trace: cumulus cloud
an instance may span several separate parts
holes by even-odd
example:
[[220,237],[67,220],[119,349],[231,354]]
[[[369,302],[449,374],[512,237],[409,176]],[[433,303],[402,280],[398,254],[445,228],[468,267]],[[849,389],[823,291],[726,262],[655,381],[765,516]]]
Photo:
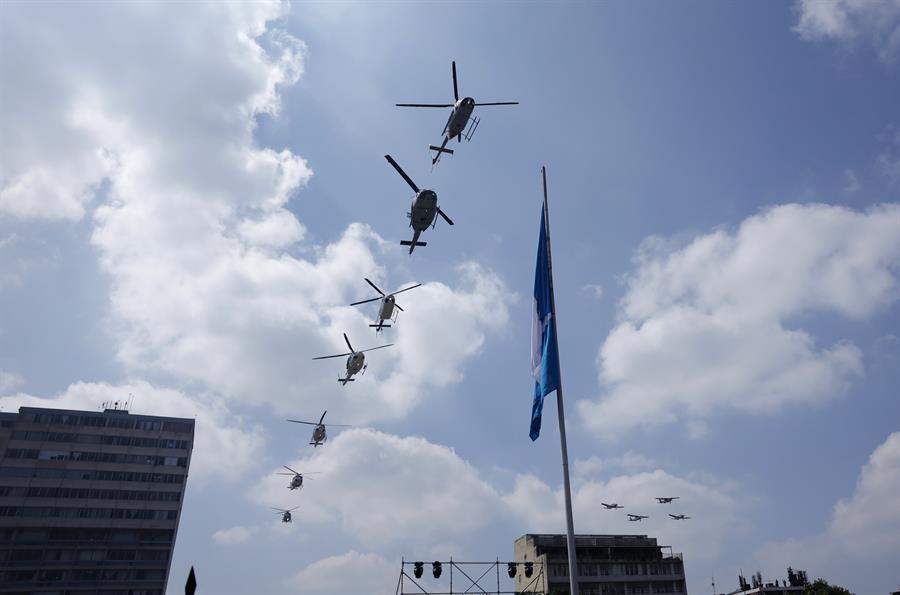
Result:
[[706,427],[698,422],[720,410],[733,409],[757,414],[776,411],[788,404],[815,403],[841,395],[863,371],[861,349],[846,340],[820,347],[807,331],[795,327],[800,316],[836,314],[857,320],[865,319],[896,302],[900,288],[900,205],[879,205],[862,212],[834,206],[788,204],[746,219],[734,233],[722,229],[696,238],[683,248],[654,237],[643,244],[635,259],[636,270],[627,278],[628,290],[620,305],[620,321],[604,341],[598,360],[601,383],[607,392],[599,399],[577,402],[577,410],[587,425],[607,437],[637,426],[683,421],[691,435],[704,436]]
[[[326,448],[316,449],[308,456],[291,462],[288,466],[301,472],[315,470],[315,490],[305,490],[302,506],[294,515],[295,522],[338,522],[343,530],[368,547],[380,546],[387,542],[426,543],[456,535],[465,535],[492,522],[502,512],[497,491],[481,478],[477,470],[462,459],[450,448],[416,437],[401,437],[365,429],[350,429],[329,440]],[[261,504],[273,501],[285,491],[284,481],[273,473],[265,476],[250,495]]]
[[[186,6],[126,4],[47,7],[24,3],[7,6],[1,38],[8,55],[22,58],[2,61],[4,80],[11,80],[9,108],[0,115],[3,136],[0,217],[77,219],[90,212],[92,241],[111,286],[110,309],[120,360],[134,373],[162,373],[209,388],[229,399],[273,405],[282,413],[320,409],[336,396],[347,397],[334,411],[354,423],[401,416],[417,403],[426,387],[442,387],[462,379],[464,361],[478,353],[489,333],[505,325],[510,294],[495,273],[474,264],[462,264],[456,287],[431,282],[404,300],[408,315],[395,334],[397,358],[372,353],[368,375],[342,392],[335,381],[340,369],[311,357],[345,350],[341,333],[348,332],[357,348],[375,345],[366,311],[346,306],[364,287],[363,276],[383,281],[389,273],[380,262],[391,259],[384,241],[368,226],[354,222],[336,241],[323,245],[305,243],[306,230],[287,205],[312,176],[310,165],[289,150],[258,146],[254,133],[259,115],[278,115],[281,89],[297,81],[304,68],[305,45],[277,27],[288,11],[285,3],[192,3]],[[31,36],[28,25],[39,21],[46,35]],[[91,24],[72,29],[71,21]]]
[[[437,543],[465,538],[484,530],[514,534],[518,532],[562,532],[566,528],[561,488],[530,474],[516,475],[512,489],[503,491],[449,448],[418,437],[404,437],[368,430],[355,429],[344,431],[322,448],[287,464],[298,471],[315,471],[315,490],[304,491],[303,501],[293,517],[297,524],[335,523],[364,548],[379,547],[381,552],[427,549]],[[579,532],[624,533],[650,533],[689,552],[692,558],[715,557],[724,539],[741,527],[736,515],[741,505],[729,483],[709,478],[679,477],[655,468],[650,460],[635,452],[601,463],[595,457],[579,463],[573,495]],[[286,492],[285,482],[271,469],[247,495],[264,507]],[[605,511],[600,502],[619,502],[629,511],[651,516],[640,525],[627,521],[623,511]],[[685,513],[704,520],[689,525],[671,520],[667,512]],[[664,506],[655,503],[655,496],[681,496],[677,504]],[[596,472],[616,469],[608,480],[599,479]]]
[[0,370],[0,394],[7,393],[20,387],[24,382],[23,377],[19,374],[2,370]]
[[[154,386],[144,381],[135,381],[123,384],[89,383],[81,382],[70,385],[65,391],[52,397],[40,397],[22,393],[0,397],[0,406],[7,411],[16,411],[21,406],[96,411],[103,403],[109,401],[123,401],[130,395],[135,396],[135,406],[131,411],[136,414],[146,414],[195,419],[195,441],[191,457],[190,475],[192,482],[204,483],[212,478],[219,480],[234,480],[248,470],[258,461],[263,445],[262,429],[258,427],[245,427],[240,418],[230,411],[222,400],[211,396],[189,395],[176,390]],[[221,461],[229,461],[226,466]]]
[[[579,533],[627,534],[641,533],[657,537],[661,543],[674,544],[690,559],[713,559],[718,556],[726,539],[742,528],[737,515],[741,505],[730,484],[678,477],[657,468],[657,470],[613,476],[606,481],[593,480],[580,483],[573,491],[573,515],[577,520]],[[515,515],[527,521],[527,532],[563,533],[565,529],[563,491],[554,489],[533,475],[522,475],[517,478],[513,491],[503,496],[504,502]],[[654,499],[659,496],[680,496],[671,504],[661,505]],[[650,517],[640,522],[628,521],[627,513],[646,515]],[[621,504],[625,510],[605,510],[600,502]],[[683,521],[674,521],[667,513],[684,514],[693,518]]]
[[828,1],[808,0],[798,0],[794,5],[799,18],[794,30],[806,41],[834,40],[840,42],[851,42],[861,38],[871,42],[880,58],[886,62],[893,62],[900,51],[900,0],[832,0]]
[[338,595],[359,592],[364,588],[365,592],[374,594],[394,594],[399,574],[400,562],[389,560],[381,555],[350,550],[346,553],[321,559],[309,565],[285,582],[294,592],[305,594]]
[[[861,470],[855,489],[849,499],[837,501],[826,530],[819,535],[766,544],[756,554],[762,565],[772,568],[783,566],[786,561],[809,570],[811,576],[835,577],[838,581],[844,580],[869,581],[868,585],[855,584],[847,586],[866,592],[885,591],[892,587],[896,576],[896,555],[900,547],[900,472],[900,432],[895,432],[877,447]],[[868,570],[863,579],[856,569],[860,560],[864,560]]]
[[649,468],[654,466],[655,462],[644,455],[629,451],[620,456],[603,458],[596,456],[592,456],[587,459],[579,459],[574,462],[574,476],[589,476],[598,474],[611,469],[617,469],[627,471],[631,471]]

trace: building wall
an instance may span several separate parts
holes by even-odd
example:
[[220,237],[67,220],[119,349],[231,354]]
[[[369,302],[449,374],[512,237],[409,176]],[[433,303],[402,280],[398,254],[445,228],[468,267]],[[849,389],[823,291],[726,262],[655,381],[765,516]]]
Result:
[[[682,555],[671,553],[671,548],[657,545],[656,539],[641,535],[578,535],[576,539],[576,556],[579,590],[582,595],[622,595],[634,593],[687,593]],[[520,537],[515,544],[515,553],[517,561],[535,561],[536,565],[543,564],[545,576],[540,586],[547,593],[569,593],[567,546],[565,535],[538,535],[530,534]],[[522,590],[528,582],[526,578],[516,575],[516,588]]]
[[0,594],[23,593],[97,595],[164,595],[193,446],[194,420],[136,415],[120,410],[98,412],[21,408],[18,414],[0,413]]

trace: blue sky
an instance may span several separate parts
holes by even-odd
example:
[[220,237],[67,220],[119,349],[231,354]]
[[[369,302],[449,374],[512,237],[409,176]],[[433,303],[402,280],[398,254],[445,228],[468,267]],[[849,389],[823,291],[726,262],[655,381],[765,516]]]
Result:
[[[510,558],[514,539],[525,532],[564,531],[555,408],[549,408],[541,440],[529,441],[531,291],[541,195],[540,166],[548,167],[561,352],[578,532],[646,533],[684,553],[691,592],[732,585],[740,568],[775,579],[791,564],[862,593],[889,592],[900,584],[895,562],[900,551],[900,406],[897,391],[900,356],[900,6],[895,2],[826,3],[316,4],[2,4],[0,12],[0,308],[0,406],[10,411],[24,404],[88,408],[134,393],[136,412],[197,417],[197,442],[172,571],[173,590],[193,563],[205,593],[393,593],[400,558]],[[452,97],[450,60],[458,61],[460,92],[482,101],[521,101],[519,107],[483,108],[476,137],[431,171],[427,145],[439,142],[444,112],[393,108],[395,102],[446,102]],[[410,190],[382,158],[389,152],[420,186],[433,188],[455,224],[426,231],[427,247],[408,256],[402,248]],[[375,309],[345,306],[369,295],[364,275],[388,289],[419,281],[426,286],[404,295],[400,324],[379,339],[366,327]],[[396,347],[371,354],[369,373],[352,387],[336,384],[340,363],[309,359],[341,349],[343,331],[363,348],[390,339]],[[331,421],[356,425],[315,451],[285,417],[314,418],[326,408]],[[284,463],[318,474],[301,493],[290,493],[275,472]],[[601,499],[652,516],[639,526],[598,508]],[[281,526],[267,507],[301,505],[291,526]],[[677,525],[662,518],[666,512],[688,512],[695,520]],[[682,496],[671,508],[650,502],[663,493]]]

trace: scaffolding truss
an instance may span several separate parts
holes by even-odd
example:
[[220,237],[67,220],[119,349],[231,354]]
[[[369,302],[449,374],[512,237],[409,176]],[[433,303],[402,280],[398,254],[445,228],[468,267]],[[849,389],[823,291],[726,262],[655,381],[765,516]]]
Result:
[[[439,580],[446,581],[440,591],[430,590],[423,586],[421,580],[407,573],[407,567],[413,567],[417,564],[422,564],[425,572],[424,565],[430,563],[419,561],[413,562],[402,560],[399,578],[395,595],[546,595],[543,589],[544,569],[542,562],[529,562],[533,570],[533,576],[529,578],[523,589],[510,591],[501,589],[501,565],[505,570],[514,564],[516,571],[524,576],[526,561],[503,562],[499,560],[491,562],[463,562],[451,560],[447,562],[439,561],[442,569],[442,576]],[[457,589],[454,591],[454,573],[455,571]],[[443,576],[443,570],[448,573]]]

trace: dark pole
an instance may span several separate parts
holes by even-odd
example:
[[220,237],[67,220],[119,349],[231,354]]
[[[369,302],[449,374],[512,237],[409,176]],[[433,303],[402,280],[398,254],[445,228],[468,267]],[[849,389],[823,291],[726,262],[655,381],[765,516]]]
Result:
[[[566,435],[564,413],[564,406],[561,373],[560,369],[559,385],[556,392],[563,473],[567,532],[567,541],[570,591],[571,595],[578,595],[577,569],[574,530]],[[546,174],[546,166],[542,170],[544,201],[544,214],[549,274],[551,317],[551,322],[558,349],[559,340],[553,281],[551,249],[549,227],[549,213]]]

